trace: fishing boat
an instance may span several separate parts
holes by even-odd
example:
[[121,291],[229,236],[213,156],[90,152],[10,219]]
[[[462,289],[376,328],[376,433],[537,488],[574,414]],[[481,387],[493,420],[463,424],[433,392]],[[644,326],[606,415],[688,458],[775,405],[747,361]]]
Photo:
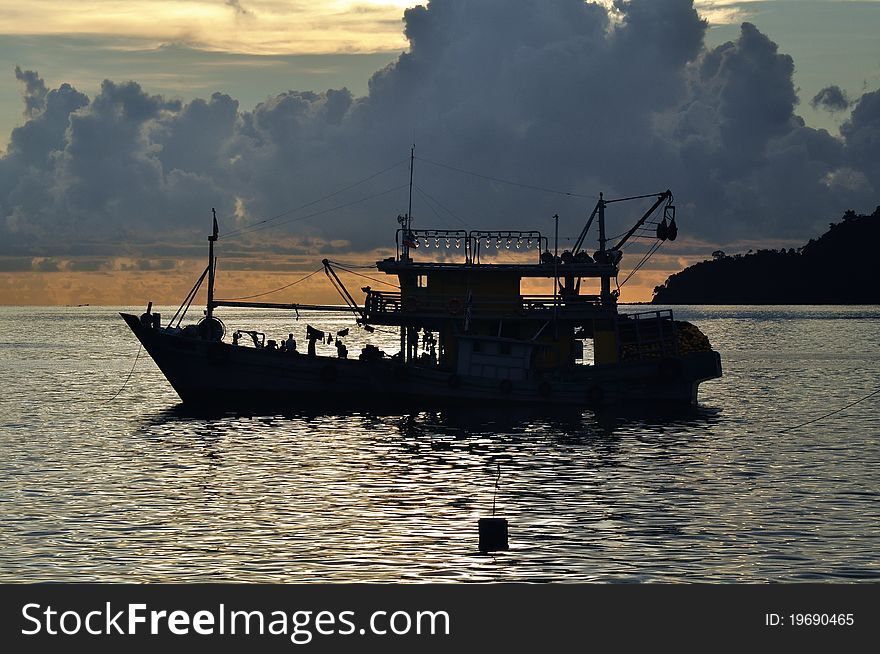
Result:
[[[677,232],[672,192],[668,191],[622,198],[599,198],[572,248],[558,252],[558,215],[552,251],[549,237],[539,231],[413,229],[411,196],[408,213],[398,216],[394,255],[375,263],[375,270],[397,283],[394,293],[365,286],[360,303],[346,288],[331,261],[323,259],[324,271],[345,302],[344,306],[215,299],[217,221],[215,213],[206,268],[175,315],[166,325],[149,303],[143,315],[120,314],[184,403],[226,407],[254,403],[296,408],[330,403],[335,407],[388,405],[413,409],[463,405],[533,405],[595,408],[610,404],[633,403],[696,404],[699,383],[722,376],[721,360],[697,326],[674,319],[671,309],[622,314],[618,306],[619,290],[610,286],[618,277],[625,244],[650,229],[658,242],[675,239]],[[400,343],[392,353],[367,344],[357,356],[348,356],[342,339],[349,331],[337,332],[337,356],[318,354],[315,344],[329,335],[310,326],[306,329],[307,352],[276,343],[259,330],[237,330],[230,336],[216,311],[223,307],[273,309],[282,312],[350,312],[354,329],[393,328]],[[654,203],[614,244],[606,235],[606,208],[618,202],[649,199]],[[205,279],[207,283],[207,306],[199,322],[183,326],[183,319]],[[552,295],[524,295],[522,286],[537,279],[553,283]],[[430,244],[459,252],[459,258],[420,256]],[[519,250],[519,259],[505,262],[490,252],[491,247]],[[586,251],[587,236],[596,225],[598,250]]]

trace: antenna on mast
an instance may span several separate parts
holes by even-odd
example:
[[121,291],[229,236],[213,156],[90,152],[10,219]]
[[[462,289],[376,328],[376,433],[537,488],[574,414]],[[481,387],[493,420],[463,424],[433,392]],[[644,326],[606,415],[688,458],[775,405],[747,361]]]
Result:
[[409,192],[409,200],[407,216],[408,221],[407,228],[408,230],[411,229],[411,225],[412,217],[411,213],[412,207],[412,199],[413,179],[414,159],[414,155],[415,143],[412,144],[411,151],[410,171]]
[[411,237],[412,207],[413,173],[414,165],[414,151],[415,145],[414,142],[411,148],[410,167],[409,194],[408,209],[405,215],[398,215],[397,220],[401,227],[400,232],[402,236],[402,257],[403,261],[410,261],[409,254],[410,247],[418,247]]
[[216,262],[214,255],[214,244],[218,239],[218,235],[219,231],[215,208],[212,208],[212,234],[208,237],[209,245],[208,286],[207,308],[206,313],[207,321],[210,326],[213,317],[214,301],[214,283]]

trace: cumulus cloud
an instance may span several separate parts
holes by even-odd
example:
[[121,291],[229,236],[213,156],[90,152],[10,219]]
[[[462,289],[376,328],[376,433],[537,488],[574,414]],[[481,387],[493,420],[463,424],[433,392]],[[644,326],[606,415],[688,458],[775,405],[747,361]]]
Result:
[[24,115],[29,118],[36,116],[44,109],[47,95],[47,89],[44,82],[35,71],[22,71],[20,67],[16,65],[15,72],[16,79],[24,84],[23,98],[25,105]]
[[855,171],[863,173],[866,177],[868,185],[875,191],[880,187],[880,159],[877,155],[880,150],[880,90],[863,94],[855,103],[850,118],[841,126],[841,132],[845,140],[850,161]]
[[538,193],[462,175],[429,163],[444,162],[499,178],[584,194],[633,194],[671,189],[676,193],[684,233],[712,244],[747,238],[802,238],[811,236],[844,208],[873,208],[880,182],[876,153],[880,144],[880,91],[857,98],[839,138],[807,126],[797,114],[798,96],[792,81],[794,62],[754,25],[745,22],[737,39],[714,48],[703,45],[707,26],[690,0],[619,0],[611,6],[571,0],[435,0],[404,12],[404,32],[410,46],[395,62],[372,76],[367,97],[355,97],[346,89],[282,92],[251,109],[222,93],[185,103],[150,94],[135,82],[106,82],[92,99],[65,84],[49,91],[33,70],[15,73],[24,84],[28,121],[14,132],[0,165],[0,254],[16,255],[53,242],[200,241],[216,206],[225,232],[282,214],[279,229],[254,232],[235,247],[263,247],[292,237],[326,243],[345,239],[355,251],[389,245],[397,214],[407,211],[405,164],[321,203],[312,202],[407,157],[413,138],[417,143],[415,213],[417,226],[541,228],[549,232],[551,215],[558,212],[573,232],[592,207],[590,199]]
[[831,112],[837,112],[844,111],[849,108],[851,104],[848,96],[838,85],[831,85],[820,90],[812,99],[810,103],[813,108],[821,108]]

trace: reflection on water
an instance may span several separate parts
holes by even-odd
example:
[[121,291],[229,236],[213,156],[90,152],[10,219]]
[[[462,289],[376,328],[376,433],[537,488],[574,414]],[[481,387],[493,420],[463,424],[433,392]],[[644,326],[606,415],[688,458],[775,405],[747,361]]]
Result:
[[[1,581],[726,581],[878,580],[878,422],[875,403],[867,402],[801,430],[779,430],[843,405],[879,386],[880,311],[873,307],[679,308],[676,315],[698,323],[722,354],[726,376],[701,388],[701,406],[688,411],[610,413],[503,410],[381,413],[349,412],[196,412],[183,408],[151,361],[144,360],[117,402],[108,402],[126,376],[138,347],[113,311],[93,307],[73,309],[0,309],[0,369],[7,390],[0,401],[0,443],[4,452],[0,485],[0,531],[3,541]],[[492,557],[477,553],[477,519],[490,515],[498,465],[502,469],[496,511],[510,521],[510,550]],[[223,317],[232,327],[263,326],[286,334],[291,319],[273,314],[232,314]]]

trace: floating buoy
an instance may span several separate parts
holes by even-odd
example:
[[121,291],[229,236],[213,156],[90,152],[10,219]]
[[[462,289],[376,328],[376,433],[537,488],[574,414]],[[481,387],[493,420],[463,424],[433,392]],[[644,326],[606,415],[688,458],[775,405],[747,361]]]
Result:
[[493,517],[479,519],[478,523],[479,537],[479,551],[486,552],[505,550],[509,550],[508,539],[508,523],[506,519]]
[[478,522],[479,543],[478,547],[481,552],[488,552],[505,550],[509,550],[508,539],[508,524],[507,520],[503,518],[495,517],[495,505],[501,472],[499,462],[498,467],[493,496],[492,517],[480,518]]

